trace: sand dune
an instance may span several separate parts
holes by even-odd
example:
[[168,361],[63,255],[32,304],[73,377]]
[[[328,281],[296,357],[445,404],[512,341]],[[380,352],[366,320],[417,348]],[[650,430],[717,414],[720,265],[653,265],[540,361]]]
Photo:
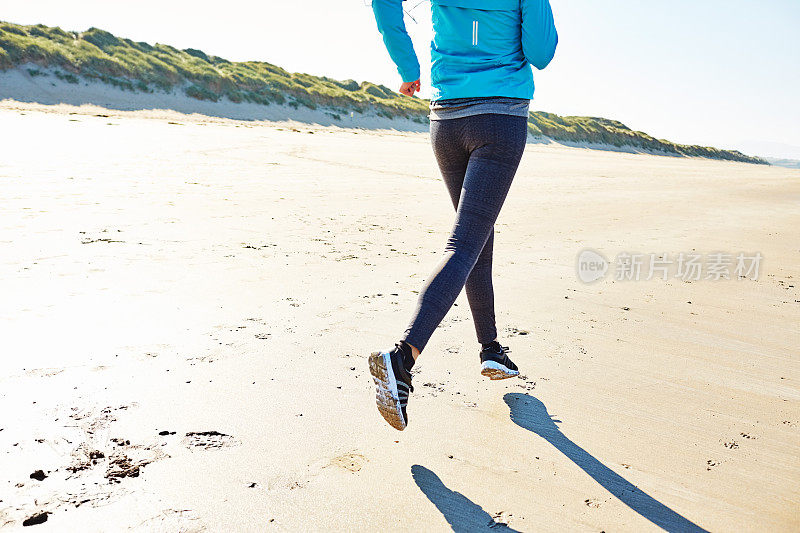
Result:
[[81,79],[74,84],[57,77],[56,73],[63,75],[58,69],[44,68],[34,64],[27,64],[16,68],[0,71],[0,98],[33,104],[55,105],[62,104],[77,106],[91,105],[119,111],[143,111],[172,110],[185,114],[200,114],[206,116],[251,121],[285,121],[290,120],[307,124],[376,129],[394,129],[413,132],[427,132],[427,125],[407,119],[399,118],[392,119],[372,113],[344,113],[339,110],[274,104],[266,105],[245,102],[237,103],[224,99],[216,102],[187,97],[182,86],[171,91],[136,92],[119,88],[101,82]]
[[[15,531],[27,520],[43,531],[282,531],[295,530],[556,531],[796,531],[800,526],[800,224],[798,171],[744,164],[587,150],[553,145],[530,144],[497,227],[495,272],[499,327],[524,376],[496,384],[481,377],[468,306],[462,295],[417,364],[408,430],[396,433],[377,414],[366,358],[371,351],[392,345],[406,324],[421,283],[439,259],[453,216],[424,133],[372,132],[298,123],[245,122],[167,112],[129,112],[8,102],[0,103],[0,197],[4,198],[0,223],[0,334],[3,340],[0,382],[0,527]],[[605,253],[760,252],[764,258],[759,279],[614,281],[613,276],[587,286],[575,277],[575,256],[586,247]]]

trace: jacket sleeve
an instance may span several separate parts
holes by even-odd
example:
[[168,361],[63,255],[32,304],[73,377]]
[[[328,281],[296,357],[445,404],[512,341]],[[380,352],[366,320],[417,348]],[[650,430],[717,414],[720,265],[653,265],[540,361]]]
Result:
[[558,42],[558,35],[555,27],[553,15],[549,0],[522,0],[522,44],[523,52],[527,60],[538,69],[544,69],[553,59]]
[[378,29],[382,35],[384,43],[391,58],[394,62],[403,81],[408,82],[415,81],[420,78],[420,66],[410,38],[406,30],[403,15],[402,0],[372,0],[372,6]]

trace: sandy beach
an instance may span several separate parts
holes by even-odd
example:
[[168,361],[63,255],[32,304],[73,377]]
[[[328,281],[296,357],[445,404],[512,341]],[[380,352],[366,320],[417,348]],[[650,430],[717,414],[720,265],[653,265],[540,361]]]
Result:
[[[366,360],[371,351],[391,347],[406,326],[422,283],[440,259],[453,216],[425,133],[355,129],[296,122],[249,122],[176,113],[41,105],[6,100],[0,104],[0,337],[0,529],[19,530],[27,520],[39,531],[660,531],[798,531],[800,515],[800,171],[748,164],[586,149],[531,142],[496,228],[494,275],[499,329],[523,376],[494,383],[482,378],[469,310],[463,293],[416,365],[408,428],[398,433],[379,417]],[[588,247],[612,259],[620,253],[757,253],[763,256],[759,279],[617,281],[612,274],[589,285],[576,277],[576,256]]]

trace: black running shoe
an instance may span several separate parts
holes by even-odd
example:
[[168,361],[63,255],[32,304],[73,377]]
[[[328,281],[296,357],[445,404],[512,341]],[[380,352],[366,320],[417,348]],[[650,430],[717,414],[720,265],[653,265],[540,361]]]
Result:
[[493,380],[505,379],[517,376],[519,375],[519,371],[516,365],[510,359],[506,354],[510,351],[508,347],[501,346],[498,341],[494,341],[490,344],[485,346],[480,352],[481,366],[481,374]]
[[376,388],[376,401],[378,410],[385,420],[394,428],[401,431],[407,426],[408,420],[406,410],[409,394],[413,389],[410,373],[406,371],[402,363],[403,359],[402,353],[397,348],[391,351],[373,352],[369,358],[369,366]]

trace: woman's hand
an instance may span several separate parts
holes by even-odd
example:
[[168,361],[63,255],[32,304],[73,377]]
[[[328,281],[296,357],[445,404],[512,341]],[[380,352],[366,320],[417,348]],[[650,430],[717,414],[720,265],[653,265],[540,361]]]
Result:
[[407,96],[413,96],[415,92],[420,92],[420,79],[410,82],[403,82],[399,90],[400,93]]

